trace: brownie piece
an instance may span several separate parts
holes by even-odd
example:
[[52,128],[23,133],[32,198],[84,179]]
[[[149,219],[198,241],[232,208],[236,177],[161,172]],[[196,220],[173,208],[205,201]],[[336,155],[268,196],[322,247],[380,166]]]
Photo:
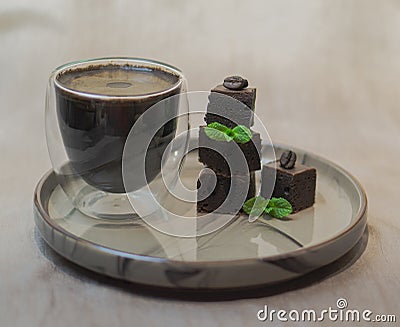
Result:
[[293,213],[300,211],[313,205],[315,201],[316,181],[316,169],[301,164],[297,164],[291,169],[286,169],[280,166],[279,163],[272,162],[263,166],[262,175],[261,196],[269,197],[274,180],[273,180],[275,172],[276,174],[275,186],[273,188],[272,197],[282,197],[289,201],[293,208]]
[[239,90],[233,90],[226,88],[222,85],[219,85],[212,89],[209,98],[209,102],[207,108],[207,112],[205,116],[205,120],[207,124],[214,122],[218,122],[232,128],[238,125],[243,125],[247,127],[253,126],[254,122],[253,112],[255,108],[256,90],[255,88],[246,88]]
[[[246,200],[255,196],[255,173],[249,173],[248,178],[239,175],[231,177],[219,174],[216,174],[216,183],[214,188],[214,173],[208,169],[205,169],[201,171],[197,185],[198,190],[197,197],[198,195],[197,210],[200,212],[211,212],[231,214],[237,214],[241,209],[243,204]],[[227,197],[231,187],[231,181],[232,183],[232,197],[223,205],[222,205]],[[244,195],[246,195],[245,200],[241,201]],[[211,194],[208,197],[204,198],[207,194]]]
[[[199,155],[199,161],[218,173],[223,174],[228,176],[233,175],[244,175],[250,172],[262,169],[261,168],[260,160],[261,148],[261,139],[259,133],[254,132],[251,140],[246,143],[237,143],[233,141],[227,142],[210,139],[206,134],[204,130],[205,126],[201,126],[199,130],[199,147],[198,151]],[[247,167],[240,164],[241,156],[243,154],[247,163]],[[224,158],[229,158],[232,170],[231,172],[227,162]],[[236,163],[238,167],[235,166]]]

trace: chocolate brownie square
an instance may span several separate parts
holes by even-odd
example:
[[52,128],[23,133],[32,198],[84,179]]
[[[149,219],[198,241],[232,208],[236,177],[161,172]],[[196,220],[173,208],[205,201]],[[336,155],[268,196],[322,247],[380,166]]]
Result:
[[247,88],[240,90],[231,90],[226,88],[222,85],[219,85],[212,89],[209,98],[209,102],[207,108],[207,112],[205,116],[205,120],[207,124],[214,122],[218,122],[228,127],[232,128],[238,125],[243,125],[247,127],[253,126],[254,122],[253,112],[255,110],[256,88]]
[[293,213],[300,211],[313,205],[315,201],[316,183],[316,169],[300,164],[296,164],[294,168],[290,169],[281,168],[278,163],[273,162],[263,166],[262,173],[261,195],[265,197],[271,196],[271,189],[274,182],[274,176],[276,172],[276,178],[272,193],[272,197],[282,197],[289,201],[293,208]]
[[[231,177],[219,174],[215,174],[209,169],[205,169],[201,171],[197,185],[198,190],[197,197],[198,197],[197,208],[198,212],[211,212],[231,214],[235,214],[240,211],[244,202],[248,199],[255,196],[255,174],[251,173],[245,176],[233,176]],[[232,194],[228,200],[227,197],[232,187]],[[225,203],[223,202],[227,199]]]
[[[228,176],[233,175],[244,175],[250,172],[262,169],[261,168],[261,139],[259,133],[254,132],[250,141],[246,143],[237,143],[233,141],[228,142],[222,141],[217,141],[212,139],[207,136],[204,130],[205,126],[201,126],[199,130],[199,147],[198,151],[199,155],[199,161],[218,173],[223,174]],[[227,161],[225,158],[229,160],[232,169],[230,169]],[[242,161],[241,160],[243,155],[246,162]],[[243,165],[243,163],[247,162],[247,165]]]

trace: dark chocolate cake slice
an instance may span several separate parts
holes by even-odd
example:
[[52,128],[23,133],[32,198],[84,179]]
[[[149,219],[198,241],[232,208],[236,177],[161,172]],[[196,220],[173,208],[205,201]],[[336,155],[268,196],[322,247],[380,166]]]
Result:
[[[226,175],[242,175],[261,169],[260,159],[261,155],[261,144],[260,133],[252,132],[252,137],[248,143],[237,143],[233,141],[227,142],[216,141],[207,136],[204,130],[204,126],[201,126],[199,132],[199,161],[218,173]],[[247,165],[241,164],[241,159],[243,155]],[[230,160],[232,172],[230,169],[226,159]]]
[[250,128],[254,123],[253,113],[255,108],[256,90],[255,88],[246,88],[238,90],[231,90],[222,85],[219,85],[212,89],[209,98],[209,103],[207,107],[207,112],[205,116],[205,120],[207,124],[214,122],[218,122],[230,128],[232,128],[238,125],[243,125]]
[[[269,198],[271,191],[271,186],[275,182],[272,193],[272,197],[283,197],[291,203],[294,213],[312,206],[315,202],[316,182],[317,174],[315,168],[309,167],[304,165],[298,164],[291,168],[286,168],[274,161],[263,166],[262,173],[262,178],[261,195]],[[274,180],[275,174],[277,179]]]
[[[255,196],[255,174],[251,173],[246,176],[241,176],[237,175],[232,177],[219,174],[215,174],[217,180],[215,181],[214,173],[208,169],[204,169],[200,174],[197,184],[198,190],[198,195],[197,210],[200,212],[211,212],[231,214],[235,214],[240,211],[244,202],[248,199]],[[232,187],[232,195],[227,201],[227,197],[231,189]]]

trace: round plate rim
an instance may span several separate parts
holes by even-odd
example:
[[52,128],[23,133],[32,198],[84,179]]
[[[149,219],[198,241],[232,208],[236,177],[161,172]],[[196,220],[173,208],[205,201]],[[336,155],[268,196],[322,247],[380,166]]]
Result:
[[[75,241],[82,242],[96,251],[112,253],[124,258],[150,262],[154,262],[163,263],[167,262],[176,265],[190,266],[194,267],[199,266],[241,265],[243,264],[248,265],[262,261],[272,262],[300,256],[310,252],[318,250],[334,242],[343,237],[359,225],[366,216],[367,208],[367,198],[366,193],[360,183],[353,175],[343,168],[335,163],[316,154],[293,147],[289,147],[281,144],[273,144],[274,150],[278,148],[283,149],[290,148],[295,151],[302,154],[306,154],[315,158],[320,161],[333,167],[348,178],[354,185],[360,197],[360,206],[352,223],[337,234],[324,241],[281,254],[263,257],[238,259],[232,260],[206,261],[181,261],[168,258],[154,257],[145,255],[126,252],[101,245],[75,235],[54,223],[45,209],[41,200],[41,191],[46,181],[55,173],[51,169],[42,176],[35,188],[34,195],[34,206],[39,212],[41,219],[51,228],[72,239]],[[51,245],[49,241],[44,237],[47,243]],[[366,219],[364,223],[366,226]]]

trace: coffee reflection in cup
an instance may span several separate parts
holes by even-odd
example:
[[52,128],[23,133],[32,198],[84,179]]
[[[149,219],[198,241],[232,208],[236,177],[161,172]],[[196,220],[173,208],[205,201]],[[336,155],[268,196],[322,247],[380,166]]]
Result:
[[[173,97],[182,91],[182,77],[173,69],[167,69],[146,63],[138,65],[124,63],[119,64],[110,62],[103,64],[94,63],[83,67],[79,65],[66,68],[56,75],[54,80],[56,97],[57,117],[64,146],[70,162],[71,169],[90,185],[100,190],[112,193],[126,193],[122,176],[122,156],[126,139],[133,125],[144,112],[155,104],[171,96],[171,101],[166,101],[157,113],[165,123],[152,138],[150,145],[146,151],[145,171],[147,182],[151,182],[160,172],[162,155],[168,144],[174,137],[176,130],[176,118],[179,108],[179,97]],[[135,190],[143,187],[142,182],[132,186]],[[138,135],[138,143],[142,136]]]

